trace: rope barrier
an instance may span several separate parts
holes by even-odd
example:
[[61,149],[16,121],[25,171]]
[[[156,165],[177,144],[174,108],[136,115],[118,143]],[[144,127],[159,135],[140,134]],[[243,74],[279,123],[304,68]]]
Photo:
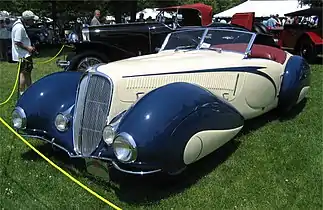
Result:
[[[13,133],[24,143],[40,156],[52,166],[58,170],[67,177],[85,190],[114,209],[118,210],[122,210],[122,209],[98,194],[79,181],[63,169],[57,165],[48,158],[33,146],[19,134],[2,118],[0,116],[0,122],[6,127]],[[15,83],[10,95],[9,96],[4,102],[0,103],[0,107],[6,104],[12,97],[17,86],[19,81],[21,62],[22,58],[21,60],[20,58],[18,65],[18,67],[16,79]],[[62,51],[63,49],[66,45],[63,45],[62,47],[56,55],[50,59],[46,61],[42,62],[38,62],[37,64],[45,64],[50,62],[56,58]]]

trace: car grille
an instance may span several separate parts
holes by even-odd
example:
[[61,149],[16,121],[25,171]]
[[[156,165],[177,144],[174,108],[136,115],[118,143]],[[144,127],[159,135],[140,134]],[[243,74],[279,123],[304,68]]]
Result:
[[102,131],[107,122],[106,122],[110,106],[111,97],[112,93],[112,85],[110,80],[100,75],[94,74],[89,73],[88,75],[84,76],[79,85],[78,94],[76,100],[74,115],[73,135],[74,147],[75,152],[84,156],[88,156],[96,149],[100,142],[102,138]]

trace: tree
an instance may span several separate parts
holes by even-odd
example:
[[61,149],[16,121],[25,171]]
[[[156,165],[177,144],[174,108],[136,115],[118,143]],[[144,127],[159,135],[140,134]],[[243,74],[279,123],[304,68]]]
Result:
[[323,5],[323,0],[299,0],[299,3],[302,5],[310,5],[312,7],[322,7]]

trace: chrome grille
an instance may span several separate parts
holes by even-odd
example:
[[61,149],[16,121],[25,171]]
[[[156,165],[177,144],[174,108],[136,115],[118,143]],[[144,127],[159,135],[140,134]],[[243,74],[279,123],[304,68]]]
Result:
[[84,76],[79,86],[78,95],[76,101],[74,116],[74,131],[73,136],[74,144],[74,148],[77,153],[85,156],[89,156],[97,147],[101,140],[102,136],[102,131],[107,122],[106,121],[108,115],[111,98],[112,90],[112,85],[110,81],[106,78],[100,75],[94,74],[89,74]]

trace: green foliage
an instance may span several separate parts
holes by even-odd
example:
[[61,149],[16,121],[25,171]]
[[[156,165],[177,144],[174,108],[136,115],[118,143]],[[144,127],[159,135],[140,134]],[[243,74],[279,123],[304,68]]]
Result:
[[304,5],[311,5],[313,7],[322,7],[323,5],[323,0],[299,0],[300,3]]
[[[132,1],[126,0],[100,0],[102,1],[94,0],[81,0],[77,1],[56,1],[56,12],[58,12],[60,16],[72,18],[79,16],[92,16],[94,10],[97,9],[101,10],[101,13],[105,15],[110,14],[114,15],[117,13],[123,13],[130,14],[130,12],[134,10],[139,11],[145,8],[150,8],[163,7],[175,5],[189,4],[201,2],[208,5],[212,6],[215,12],[219,12],[234,6],[242,2],[239,0],[136,0]],[[52,16],[52,1],[46,0],[37,0],[39,1],[31,0],[0,0],[0,2],[2,9],[10,12],[14,15],[21,15],[22,12],[26,10],[31,10],[38,15],[43,16]],[[135,2],[137,2],[137,6],[133,6]]]

